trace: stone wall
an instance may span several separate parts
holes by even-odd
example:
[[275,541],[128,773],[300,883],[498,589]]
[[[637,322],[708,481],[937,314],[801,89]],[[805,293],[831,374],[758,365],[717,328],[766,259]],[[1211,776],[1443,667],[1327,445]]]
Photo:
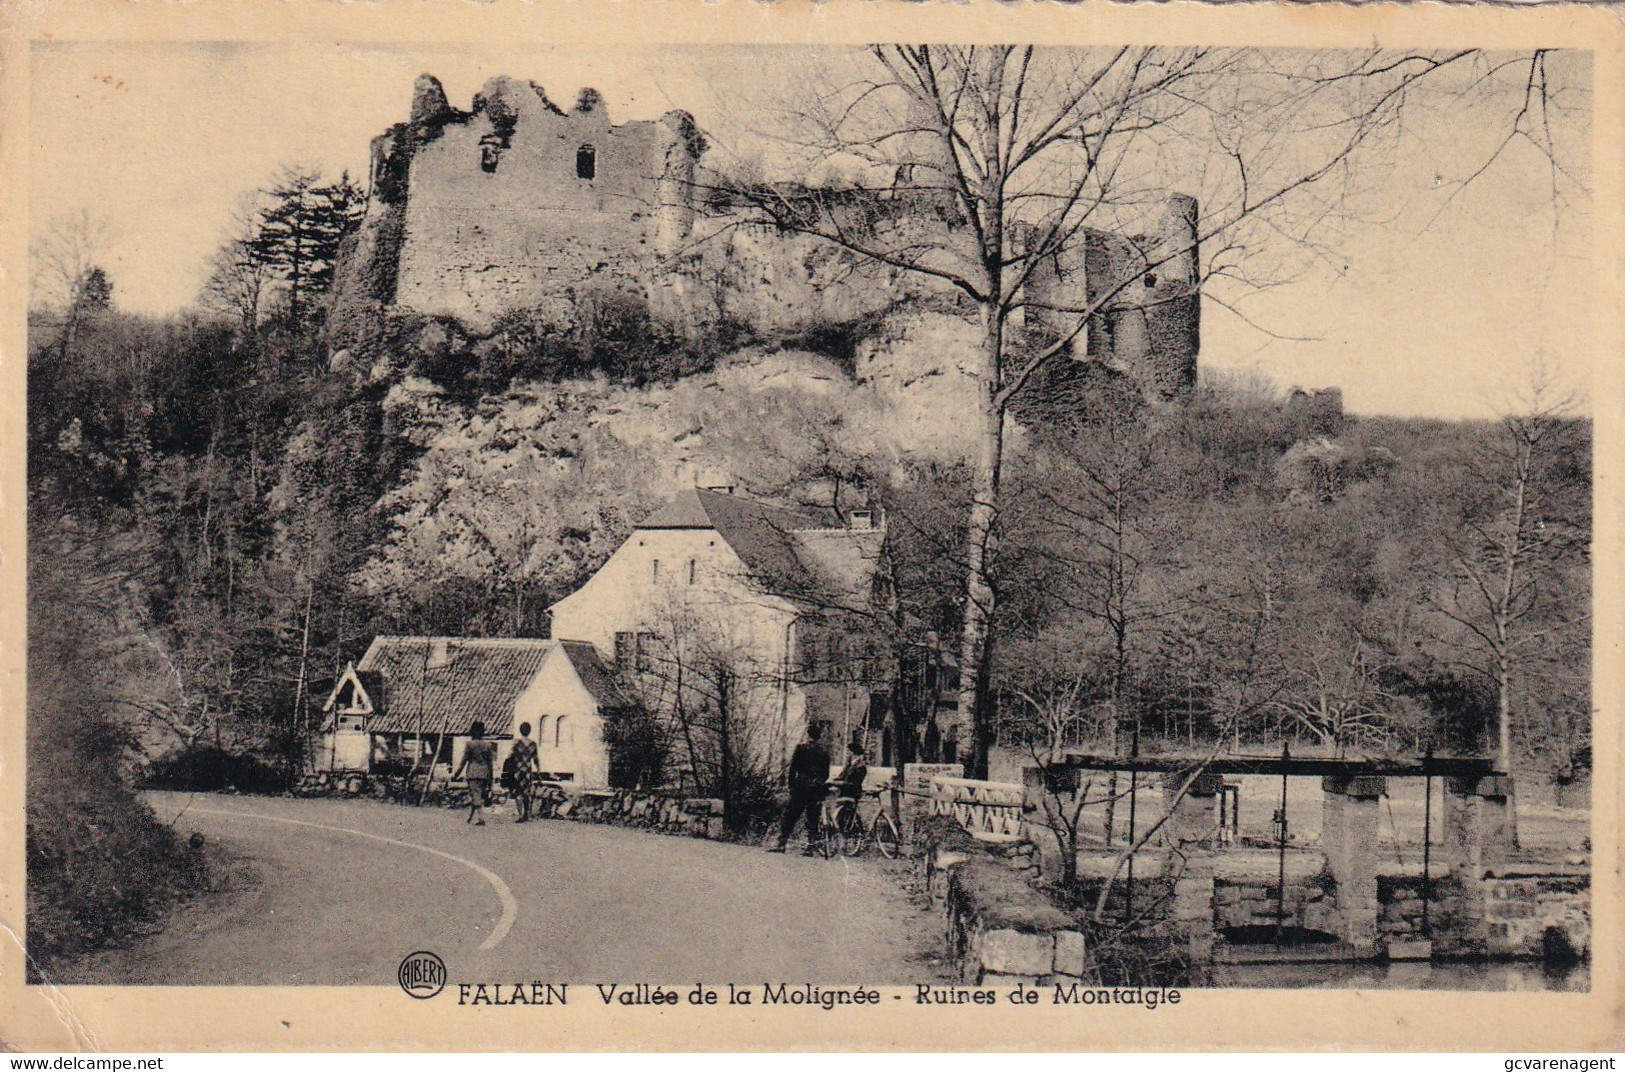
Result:
[[[1324,873],[1314,873],[1316,854],[1301,854],[1288,869],[1281,923],[1290,930],[1333,936],[1342,941],[1338,956],[1410,958],[1563,958],[1588,956],[1591,939],[1588,878],[1583,875],[1546,875],[1464,880],[1460,875],[1441,871],[1426,885],[1417,874],[1376,876],[1371,893],[1351,897]],[[1235,853],[1198,853],[1185,861],[1169,889],[1166,859],[1151,853],[1138,864],[1135,898],[1138,912],[1147,913],[1148,933],[1171,933],[1187,944],[1193,963],[1208,960],[1216,944],[1228,938],[1244,947],[1269,942],[1277,921],[1276,881],[1248,874]],[[1361,946],[1349,941],[1344,901],[1351,901],[1360,917],[1375,904],[1375,939]],[[1084,900],[1092,902],[1109,861],[1101,858],[1081,868]],[[1110,912],[1122,913],[1126,892],[1121,877],[1108,904]],[[1422,896],[1428,894],[1425,924]]]
[[589,822],[652,830],[677,835],[719,840],[725,836],[723,800],[712,798],[688,798],[625,790],[589,789],[564,792],[539,801],[536,810],[537,817]]
[[1279,920],[1287,927],[1335,934],[1336,898],[1324,883],[1314,880],[1286,883],[1282,897],[1278,901],[1276,884],[1272,882],[1231,882],[1216,880],[1213,896],[1213,917],[1215,927],[1220,931],[1250,928],[1272,928]]
[[1509,878],[1487,878],[1483,880],[1482,916],[1472,921],[1481,925],[1484,945],[1489,956],[1529,957],[1552,956],[1560,958],[1589,955],[1591,940],[1589,877],[1581,876],[1537,876]]
[[941,913],[945,946],[961,982],[974,985],[1063,982],[1091,978],[1093,973],[1083,934],[1076,920],[1056,906],[1029,881],[1035,876],[1029,844],[1025,853],[1011,844],[992,847],[978,841],[947,816],[921,818],[914,831],[925,885],[934,907]]

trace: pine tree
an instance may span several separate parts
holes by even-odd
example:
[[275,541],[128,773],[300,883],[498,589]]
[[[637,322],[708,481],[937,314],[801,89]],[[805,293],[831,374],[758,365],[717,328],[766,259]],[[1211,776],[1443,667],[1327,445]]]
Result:
[[319,171],[311,168],[285,167],[268,193],[271,202],[261,212],[258,232],[249,244],[251,255],[270,267],[287,284],[289,324],[297,331],[305,327],[310,317],[313,300],[329,290],[341,241],[356,227],[364,204],[364,191],[351,181],[346,171],[336,183],[322,185]]
[[86,272],[79,299],[82,310],[90,312],[103,312],[111,309],[114,286],[112,280],[104,269],[99,266],[93,266]]

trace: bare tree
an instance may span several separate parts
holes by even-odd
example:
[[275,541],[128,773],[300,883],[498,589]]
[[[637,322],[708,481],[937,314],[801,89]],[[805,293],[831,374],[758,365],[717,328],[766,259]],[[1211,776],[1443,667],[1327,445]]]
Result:
[[1388,709],[1399,702],[1383,688],[1380,679],[1381,662],[1368,639],[1357,629],[1330,623],[1307,631],[1291,647],[1285,692],[1269,706],[1281,713],[1287,726],[1306,733],[1341,756],[1350,745],[1386,744],[1396,727]]
[[60,333],[57,344],[59,356],[65,357],[72,348],[84,315],[99,303],[104,305],[111,290],[106,274],[95,262],[105,254],[112,237],[112,224],[106,217],[83,207],[75,212],[55,217],[48,221],[43,232],[33,244],[30,254],[32,283],[31,306],[60,318]]
[[632,652],[623,654],[633,665],[620,668],[637,689],[645,709],[655,715],[673,751],[672,765],[691,779],[697,791],[723,800],[725,825],[738,833],[747,829],[753,813],[768,809],[785,761],[783,710],[780,700],[788,683],[788,665],[765,655],[753,636],[736,631],[675,599],[654,608],[646,630],[634,635]]
[[[1407,100],[1446,71],[1470,68],[1478,89],[1526,72],[1531,95],[1546,90],[1543,61],[1487,60],[1478,52],[1430,53],[1292,54],[1242,50],[1134,48],[1069,50],[899,45],[870,48],[853,77],[787,114],[781,141],[804,154],[803,175],[827,164],[860,180],[845,190],[768,183],[725,191],[755,221],[822,238],[873,264],[907,275],[971,304],[977,325],[975,438],[965,530],[960,712],[974,725],[973,773],[984,773],[992,732],[987,659],[998,597],[988,575],[1002,499],[1006,439],[1012,404],[1111,307],[1133,299],[1133,287],[1166,267],[1200,284],[1216,280],[1243,287],[1278,284],[1257,249],[1297,245],[1314,256],[1324,251],[1318,229],[1345,210],[1340,190],[1365,147],[1394,132]],[[1045,285],[1046,275],[1094,229],[1128,233],[1164,204],[1166,175],[1190,174],[1204,205],[1188,233],[1141,242],[1116,278],[1093,279],[1077,292]],[[1542,127],[1523,122],[1524,137],[1539,137]],[[921,228],[916,221],[934,215],[944,226]],[[1235,308],[1215,292],[1208,299]]]
[[245,338],[252,338],[260,322],[263,308],[277,277],[272,265],[256,248],[261,213],[264,209],[260,195],[251,195],[235,205],[222,245],[209,262],[208,274],[200,291],[199,300],[203,307],[237,319]]
[[[1567,446],[1564,436],[1573,423],[1574,396],[1557,391],[1542,364],[1535,364],[1528,390],[1501,421],[1498,434],[1484,443],[1482,456],[1474,467],[1476,481],[1453,534],[1447,536],[1448,556],[1444,575],[1431,596],[1431,607],[1459,628],[1463,663],[1489,681],[1496,697],[1496,749],[1498,770],[1513,773],[1517,678],[1527,661],[1557,634],[1581,624],[1556,613],[1562,602],[1550,599],[1562,563],[1589,557],[1589,535],[1574,524],[1575,513],[1559,504],[1561,490],[1548,471],[1551,463]],[[1517,840],[1515,798],[1509,793],[1509,820],[1514,845]]]

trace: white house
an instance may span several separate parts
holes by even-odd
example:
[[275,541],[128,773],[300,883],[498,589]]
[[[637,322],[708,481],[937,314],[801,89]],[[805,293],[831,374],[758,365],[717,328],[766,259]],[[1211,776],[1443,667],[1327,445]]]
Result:
[[323,707],[326,717],[313,759],[316,769],[372,770],[384,764],[409,765],[420,755],[450,770],[459,763],[474,721],[483,721],[487,736],[498,740],[499,761],[506,756],[521,723],[530,723],[543,773],[553,779],[600,787],[609,784],[609,757],[603,730],[604,720],[634,706],[592,644],[551,640],[381,636],[374,639],[361,661],[346,668]]
[[588,642],[620,669],[637,673],[651,708],[669,716],[678,702],[678,685],[688,688],[724,661],[731,670],[732,704],[748,712],[752,753],[781,762],[801,737],[808,721],[822,722],[838,756],[838,743],[878,730],[885,704],[874,683],[883,679],[869,637],[889,598],[879,567],[884,533],[869,513],[853,513],[844,522],[832,512],[768,505],[720,488],[688,488],[642,523],[581,588],[552,606],[553,635]]

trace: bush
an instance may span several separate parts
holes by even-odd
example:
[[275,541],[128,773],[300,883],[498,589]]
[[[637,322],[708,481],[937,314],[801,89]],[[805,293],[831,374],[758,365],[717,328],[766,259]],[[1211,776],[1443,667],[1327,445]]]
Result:
[[668,743],[660,724],[646,709],[640,705],[608,712],[603,723],[603,734],[609,758],[608,780],[611,787],[618,789],[641,789],[661,785],[664,779],[668,749]]
[[1187,944],[1172,933],[1148,929],[1125,930],[1119,922],[1111,921],[1098,924],[1086,919],[1081,922],[1101,985],[1142,987],[1161,986],[1189,986],[1201,983],[1201,967],[1191,962]]
[[554,382],[600,374],[614,382],[638,385],[669,381],[708,370],[721,355],[744,341],[743,327],[727,320],[690,335],[652,317],[642,296],[613,288],[592,288],[537,308],[508,311],[500,316],[490,336],[473,345],[472,350],[445,348],[418,357],[416,369],[453,394],[497,394],[515,382]]
[[201,848],[187,847],[106,769],[87,768],[74,777],[33,761],[31,753],[27,821],[27,926],[30,981],[43,981],[59,961],[125,939],[144,922],[157,918],[174,902],[207,887],[208,870]]
[[57,962],[119,940],[159,915],[176,900],[207,887],[208,875],[202,852],[181,845],[170,828],[159,822],[122,777],[129,741],[113,714],[123,704],[159,695],[160,682],[148,681],[120,662],[118,586],[110,583],[118,542],[94,539],[62,524],[44,524],[31,517],[30,542],[53,552],[29,556],[29,577],[26,844],[27,873],[26,912],[30,979],[41,981]]
[[723,796],[727,831],[732,836],[747,839],[754,839],[766,833],[780,817],[783,807],[776,779],[760,769],[751,768],[735,773],[727,792]]
[[288,789],[290,779],[285,765],[266,761],[257,756],[236,754],[211,746],[174,754],[147,767],[144,782],[148,788],[174,790],[216,792],[230,790],[252,794],[278,794]]

